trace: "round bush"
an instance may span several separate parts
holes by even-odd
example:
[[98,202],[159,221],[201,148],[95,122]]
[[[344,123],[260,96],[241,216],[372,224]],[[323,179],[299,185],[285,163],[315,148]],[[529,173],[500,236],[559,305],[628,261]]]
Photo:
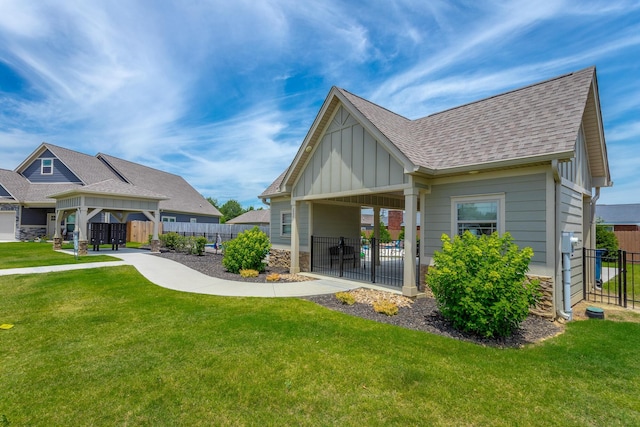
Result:
[[536,301],[539,295],[538,281],[527,281],[526,274],[533,252],[531,248],[520,249],[512,241],[511,234],[505,233],[501,238],[497,233],[477,237],[467,231],[461,236],[454,236],[453,243],[447,235],[442,236],[443,247],[441,251],[434,253],[434,266],[429,269],[426,280],[432,291],[443,316],[451,321],[455,328],[487,337],[501,337],[510,336],[527,316],[530,308]]
[[268,255],[271,245],[268,236],[257,227],[241,233],[234,239],[226,243],[224,255],[222,262],[225,268],[230,272],[238,274],[240,270],[246,270],[251,269],[262,273],[265,269],[264,258]]

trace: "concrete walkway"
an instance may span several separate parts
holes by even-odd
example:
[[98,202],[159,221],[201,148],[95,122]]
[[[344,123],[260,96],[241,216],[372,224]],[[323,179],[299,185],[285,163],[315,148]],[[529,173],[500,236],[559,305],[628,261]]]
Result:
[[[8,269],[0,269],[0,276],[15,274],[43,273],[91,268],[130,265],[134,266],[143,276],[156,285],[177,291],[224,296],[277,297],[295,297],[326,294],[362,287],[367,284],[323,277],[313,281],[295,282],[255,283],[225,280],[208,276],[177,262],[157,256],[151,255],[149,251],[125,248],[118,251],[105,250],[98,252],[90,252],[90,255],[108,255],[121,259],[121,261],[60,265],[54,266]],[[60,251],[72,255],[72,251]],[[384,288],[369,286],[374,288],[389,290]]]

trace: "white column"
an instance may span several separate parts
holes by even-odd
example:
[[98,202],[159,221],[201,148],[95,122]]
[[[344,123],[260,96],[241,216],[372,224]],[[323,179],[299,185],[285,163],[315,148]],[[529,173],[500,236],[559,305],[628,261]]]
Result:
[[404,269],[403,286],[402,291],[404,296],[414,297],[419,293],[416,285],[416,243],[417,213],[418,197],[419,193],[417,188],[405,189],[405,231],[404,254]]
[[299,253],[300,248],[299,247],[300,245],[297,209],[297,202],[293,200],[291,202],[291,260],[290,273],[294,274],[300,272]]

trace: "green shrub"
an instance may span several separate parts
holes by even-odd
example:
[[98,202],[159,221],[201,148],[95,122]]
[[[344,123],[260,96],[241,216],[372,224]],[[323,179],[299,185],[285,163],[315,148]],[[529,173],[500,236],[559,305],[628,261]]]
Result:
[[355,299],[354,295],[349,292],[337,292],[335,295],[338,300],[347,305],[352,305],[355,303]]
[[222,262],[225,268],[230,272],[237,273],[242,269],[253,269],[261,272],[265,270],[264,258],[268,255],[271,244],[270,244],[268,236],[257,227],[243,232],[234,239],[225,244],[224,256]]
[[606,261],[614,261],[617,257],[617,252],[619,248],[619,243],[615,234],[610,228],[602,223],[602,219],[598,218],[596,222],[596,249],[604,249],[607,251],[603,259]]
[[394,302],[384,299],[374,301],[372,305],[375,312],[388,315],[386,316],[392,316],[398,314],[398,306]]
[[467,231],[461,236],[455,236],[453,243],[447,235],[442,235],[443,249],[434,253],[434,265],[426,276],[426,280],[432,291],[443,316],[451,321],[455,328],[487,337],[503,337],[512,335],[527,316],[530,308],[536,301],[539,295],[538,287],[539,281],[526,281],[526,274],[533,252],[531,248],[519,249],[512,241],[511,234],[505,233],[501,238],[496,232],[490,236],[484,235],[477,237]]
[[184,237],[175,232],[169,232],[159,236],[159,240],[161,241],[162,246],[163,246],[170,250],[177,250],[180,248],[184,247],[184,241],[185,241]]
[[195,238],[193,248],[195,249],[195,253],[199,256],[203,255],[205,251],[205,246],[208,242],[206,238],[202,236]]

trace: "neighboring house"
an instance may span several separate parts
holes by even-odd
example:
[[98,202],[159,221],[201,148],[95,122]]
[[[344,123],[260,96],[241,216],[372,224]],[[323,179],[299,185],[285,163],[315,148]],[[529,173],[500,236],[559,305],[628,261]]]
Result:
[[78,226],[81,240],[87,240],[87,226],[89,222],[122,223],[133,220],[150,220],[154,221],[218,223],[222,214],[180,176],[168,173],[101,153],[92,156],[47,143],[43,143],[13,171],[0,169],[0,240],[19,240],[40,237],[65,237]]
[[[581,241],[571,257],[572,279],[568,300],[573,305],[582,299],[582,246],[594,248],[595,226],[592,218],[600,188],[612,185],[603,128],[595,66],[415,120],[408,119],[337,87],[331,89],[291,164],[260,196],[271,208],[271,238],[273,250],[289,252],[291,272],[308,270],[311,265],[311,236],[339,236],[356,239],[360,233],[362,207],[374,208],[374,219],[382,209],[404,210],[405,235],[402,292],[410,297],[418,294],[416,273],[422,281],[436,251],[441,249],[441,236],[458,234],[468,230],[478,233],[509,232],[520,247],[528,246],[535,250],[529,273],[541,277],[552,315],[562,314],[563,302],[561,232],[572,232]],[[416,238],[420,239],[418,259]]]
[[250,210],[237,217],[225,222],[227,224],[255,225],[258,226],[268,226],[270,223],[270,209],[261,209],[257,210]]
[[636,231],[640,230],[640,204],[614,204],[612,205],[598,205],[596,209],[596,218],[601,219],[603,224],[611,227],[613,231]]
[[618,241],[619,249],[636,254],[640,254],[640,204],[616,204],[612,205],[598,205],[596,209],[596,218],[614,232]]

